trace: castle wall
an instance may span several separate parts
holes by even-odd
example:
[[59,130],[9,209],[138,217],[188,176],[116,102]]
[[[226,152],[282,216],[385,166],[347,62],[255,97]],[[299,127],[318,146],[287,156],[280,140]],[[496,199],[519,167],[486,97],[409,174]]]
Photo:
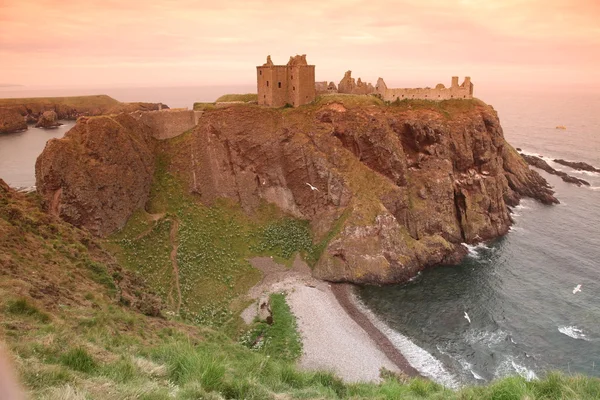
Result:
[[451,87],[447,88],[443,85],[439,84],[434,88],[395,88],[393,89],[387,88],[383,79],[379,78],[376,88],[376,92],[381,96],[384,101],[392,101],[408,99],[416,99],[437,101],[441,100],[458,99],[473,99],[473,85],[467,76],[462,84],[458,86],[458,77],[453,77]]
[[290,104],[295,107],[312,102],[316,96],[315,83],[315,67],[311,65],[301,66],[291,67],[290,70],[290,79],[290,94],[289,98],[293,101]]
[[199,119],[203,112],[201,111],[170,109],[172,110],[151,111],[132,114],[142,122],[152,128],[156,139],[163,140],[175,137],[191,129],[197,125]]

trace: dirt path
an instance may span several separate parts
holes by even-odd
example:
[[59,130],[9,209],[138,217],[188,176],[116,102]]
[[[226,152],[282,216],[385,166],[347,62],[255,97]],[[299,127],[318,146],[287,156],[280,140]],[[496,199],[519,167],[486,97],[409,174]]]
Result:
[[179,220],[175,218],[171,219],[172,223],[170,233],[170,241],[172,248],[170,255],[173,270],[174,278],[174,285],[177,292],[177,300],[176,313],[179,314],[182,302],[179,271],[177,260],[177,253],[179,245],[178,238]]
[[153,224],[135,238],[135,240],[139,240],[150,234],[154,229],[155,228],[157,223],[163,218],[164,218],[166,214],[164,213],[160,213],[156,214],[150,214],[150,219],[153,223]]

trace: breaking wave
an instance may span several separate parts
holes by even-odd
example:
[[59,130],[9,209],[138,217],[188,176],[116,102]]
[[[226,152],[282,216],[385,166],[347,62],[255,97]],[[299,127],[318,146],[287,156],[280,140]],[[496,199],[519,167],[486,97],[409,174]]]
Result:
[[412,366],[425,376],[440,384],[450,388],[457,389],[460,385],[456,377],[446,370],[443,364],[431,354],[426,351],[398,332],[395,331],[382,321],[369,309],[360,300],[355,294],[352,294],[352,301],[356,304],[358,309],[384,334],[401,353]]
[[575,326],[561,326],[563,327],[558,327],[558,331],[561,333],[574,339],[577,339],[588,340],[582,330],[578,328]]

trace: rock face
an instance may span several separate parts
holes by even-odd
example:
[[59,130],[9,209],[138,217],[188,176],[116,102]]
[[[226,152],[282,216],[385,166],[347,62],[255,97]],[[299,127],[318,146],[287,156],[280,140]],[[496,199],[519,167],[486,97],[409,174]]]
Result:
[[25,120],[18,111],[17,109],[11,108],[0,108],[0,134],[7,133],[12,133],[22,131],[27,129],[27,124]]
[[55,128],[61,125],[63,125],[62,124],[58,122],[58,116],[56,112],[54,111],[45,111],[40,117],[36,124],[36,127],[41,128],[50,129]]
[[364,283],[383,283],[400,282],[410,278],[425,266],[460,261],[465,251],[462,242],[473,243],[506,234],[512,222],[506,205],[516,205],[522,195],[532,196],[546,204],[557,203],[546,182],[537,172],[530,170],[522,158],[506,143],[495,110],[477,101],[468,101],[445,113],[438,110],[377,106],[350,108],[338,103],[290,112],[241,107],[206,113],[193,133],[184,141],[166,144],[166,150],[173,160],[172,169],[187,180],[191,191],[209,204],[219,197],[234,199],[250,212],[262,198],[298,217],[311,220],[318,241],[328,233],[333,236],[313,271],[316,276],[325,280]]
[[[428,265],[457,263],[466,252],[461,243],[474,243],[506,234],[512,222],[507,205],[517,205],[521,196],[530,196],[546,204],[557,203],[545,180],[527,164],[505,140],[495,110],[476,100],[449,101],[435,105],[393,106],[373,105],[371,97],[365,105],[319,104],[292,110],[281,110],[242,106],[206,111],[190,135],[160,143],[161,149],[171,160],[169,171],[181,178],[203,203],[211,204],[218,198],[234,199],[249,213],[266,200],[296,217],[310,220],[316,241],[324,241],[324,250],[313,271],[316,277],[332,281],[381,284],[406,281]],[[147,166],[152,157],[146,144],[141,156],[116,144],[106,149],[86,143],[85,138],[108,137],[107,131],[124,132],[108,120],[92,126],[92,120],[76,125],[66,143],[52,141],[37,162],[38,185],[49,207],[75,223],[105,235],[125,223],[127,213],[142,205],[148,190],[149,178],[136,163]],[[144,178],[133,190],[121,180],[124,168],[109,168],[104,159],[118,154],[119,165],[128,165]],[[131,124],[124,137],[143,136],[144,126]]]
[[122,114],[112,117],[105,116],[79,119],[76,125],[61,139],[50,139],[36,163],[36,184],[45,206],[50,212],[77,226],[86,228],[97,235],[104,236],[122,227],[135,210],[144,206],[147,200],[154,170],[154,142],[150,128],[140,123],[129,115]]

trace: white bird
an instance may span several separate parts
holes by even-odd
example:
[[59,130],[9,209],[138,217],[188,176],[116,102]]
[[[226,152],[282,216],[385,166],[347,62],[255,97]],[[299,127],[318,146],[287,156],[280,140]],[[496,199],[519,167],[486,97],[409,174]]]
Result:
[[579,284],[573,289],[573,294],[575,294],[579,292],[581,292],[581,286],[583,285]]
[[313,186],[309,183],[305,183],[311,188],[312,191],[319,191],[318,188],[317,188]]
[[464,318],[467,319],[468,322],[471,323],[471,320],[469,316],[465,310],[464,314]]

